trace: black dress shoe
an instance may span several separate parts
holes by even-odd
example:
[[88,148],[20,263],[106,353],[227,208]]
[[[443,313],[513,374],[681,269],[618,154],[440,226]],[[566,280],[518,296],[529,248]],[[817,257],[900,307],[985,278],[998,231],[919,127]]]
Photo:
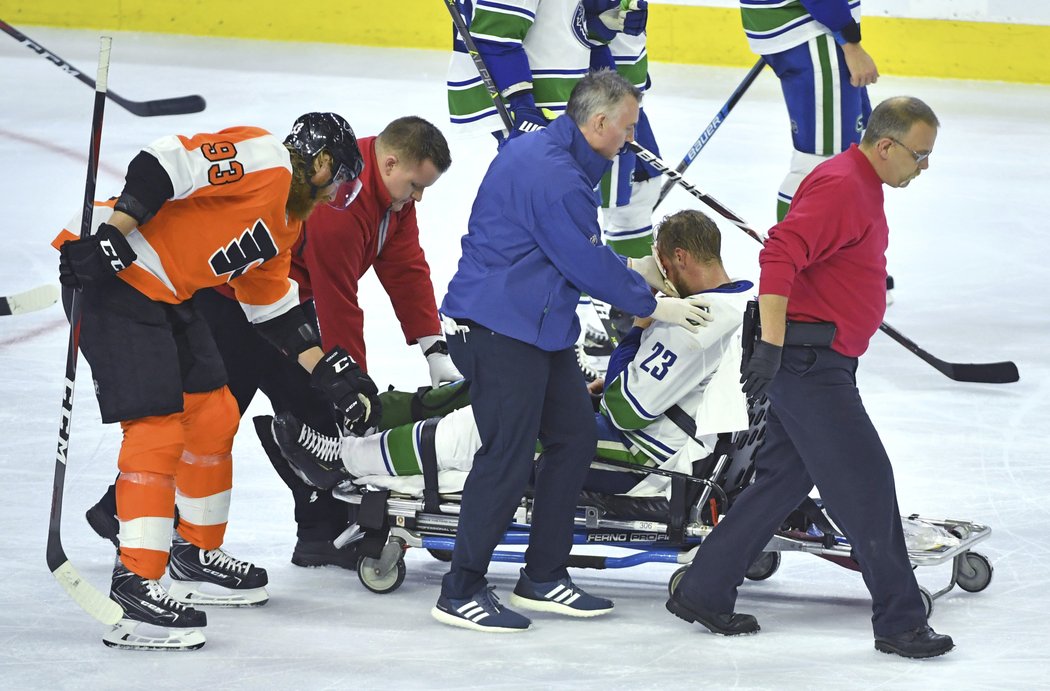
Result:
[[714,633],[727,636],[751,634],[758,632],[761,628],[753,615],[736,613],[718,614],[707,612],[686,603],[676,590],[666,602],[666,609],[676,616],[690,623],[698,622]]
[[875,649],[885,653],[895,654],[908,658],[926,658],[938,656],[946,653],[953,649],[954,643],[951,637],[947,635],[938,634],[928,626],[924,626],[890,636],[875,636]]
[[347,545],[340,549],[335,547],[332,541],[306,541],[301,539],[296,542],[291,561],[294,565],[305,567],[336,566],[345,569],[356,570],[358,561],[357,544]]

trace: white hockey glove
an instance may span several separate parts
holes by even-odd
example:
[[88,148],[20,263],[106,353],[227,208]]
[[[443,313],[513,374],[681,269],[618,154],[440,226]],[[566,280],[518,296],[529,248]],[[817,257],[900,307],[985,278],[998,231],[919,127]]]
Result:
[[449,355],[446,341],[444,337],[440,335],[420,337],[418,343],[427,361],[431,378],[432,385],[435,389],[443,383],[449,383],[463,379],[463,375],[457,370]]
[[628,258],[628,267],[642,276],[648,285],[654,289],[672,297],[679,297],[677,290],[667,278],[662,265],[655,256],[655,244],[653,248],[654,255],[640,258]]
[[657,299],[657,307],[649,316],[656,320],[681,326],[694,333],[713,319],[709,313],[709,303],[698,297],[693,296],[685,298],[677,298],[671,297]]

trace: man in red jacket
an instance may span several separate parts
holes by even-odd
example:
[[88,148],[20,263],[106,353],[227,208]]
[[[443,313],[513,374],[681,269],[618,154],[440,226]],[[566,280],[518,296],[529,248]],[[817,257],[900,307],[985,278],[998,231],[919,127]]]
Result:
[[358,139],[366,165],[360,179],[363,189],[348,210],[339,209],[337,205],[320,207],[309,219],[299,245],[293,251],[293,278],[299,279],[304,299],[314,298],[324,344],[341,344],[361,367],[367,371],[362,312],[357,299],[359,279],[372,267],[388,294],[408,345],[418,343],[427,359],[433,386],[462,378],[448,356],[440,326],[429,268],[420,245],[415,205],[452,163],[445,138],[435,126],[419,117],[409,116],[395,119],[377,136]]
[[904,188],[928,166],[940,123],[931,109],[917,98],[899,97],[882,102],[872,113],[861,142],[815,168],[800,185],[787,216],[773,228],[760,257],[761,271],[759,297],[762,331],[749,360],[742,366],[743,391],[754,399],[768,395],[770,405],[763,444],[756,457],[756,480],[740,494],[725,518],[701,545],[697,556],[666,605],[674,615],[724,635],[751,634],[760,629],[754,616],[734,612],[737,590],[749,565],[758,557],[778,527],[816,485],[831,516],[849,538],[872,599],[875,649],[911,658],[933,657],[952,650],[953,640],[930,629],[903,535],[890,459],[863,406],[856,382],[858,360],[884,317],[888,228],[883,206],[883,185]]

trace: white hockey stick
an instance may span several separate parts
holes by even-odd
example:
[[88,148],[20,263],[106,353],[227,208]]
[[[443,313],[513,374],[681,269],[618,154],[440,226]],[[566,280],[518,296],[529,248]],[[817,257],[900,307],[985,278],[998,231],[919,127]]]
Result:
[[43,309],[53,304],[59,299],[59,287],[52,284],[45,284],[35,288],[16,294],[0,298],[0,316],[23,314]]

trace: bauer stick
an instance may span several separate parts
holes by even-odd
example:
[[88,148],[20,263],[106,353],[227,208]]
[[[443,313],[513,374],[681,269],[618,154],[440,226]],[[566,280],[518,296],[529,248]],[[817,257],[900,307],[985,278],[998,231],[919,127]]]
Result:
[[[177,115],[195,113],[204,110],[206,103],[203,97],[198,95],[143,101],[134,101],[126,99],[110,91],[103,90],[107,97],[136,116],[147,117],[165,115]],[[2,20],[0,20],[0,29],[25,46],[83,83],[94,89],[96,85],[95,81],[86,76],[70,64],[65,61]]]
[[[946,376],[956,381],[980,383],[1011,383],[1020,380],[1016,364],[1010,361],[990,363],[950,363],[935,357],[920,347],[884,321],[879,328],[890,337]],[[764,245],[765,237],[753,229],[741,218],[718,201],[684,179],[680,173],[670,169],[666,163],[637,143],[631,141],[630,146],[641,159],[662,173],[666,174],[670,179],[756,240]]]
[[[78,354],[79,328],[81,309],[78,291],[73,291],[70,308],[70,330],[66,359],[65,382],[57,449],[51,510],[49,522],[46,558],[48,566],[59,583],[86,612],[102,623],[114,625],[123,617],[123,608],[83,579],[70,562],[61,543],[61,519],[65,474],[72,416],[72,409]],[[111,45],[111,37],[101,37],[99,59],[85,189],[81,235],[82,239],[90,236],[95,192]]]
[[[709,140],[722,124],[729,113],[755,80],[766,64],[761,57],[748,72],[742,81],[736,88],[727,101],[702,132],[674,171],[682,175],[696,158]],[[658,207],[676,183],[674,179],[668,179],[661,188],[659,196],[654,206],[654,210]]]

